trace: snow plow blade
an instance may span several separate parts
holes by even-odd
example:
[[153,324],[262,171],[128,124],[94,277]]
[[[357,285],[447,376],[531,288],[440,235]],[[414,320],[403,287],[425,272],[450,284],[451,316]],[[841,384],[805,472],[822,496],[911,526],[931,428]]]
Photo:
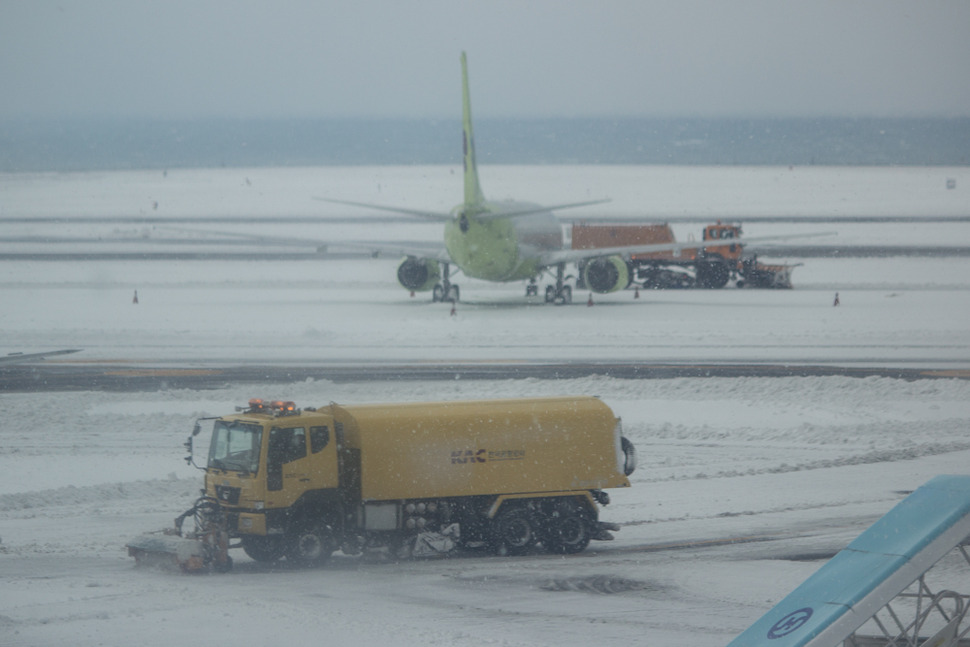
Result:
[[[218,501],[209,497],[202,497],[187,511],[175,519],[174,528],[138,536],[127,543],[128,554],[135,559],[137,565],[175,566],[184,572],[192,573],[209,571],[226,572],[231,569],[232,561],[228,554],[228,535],[225,516]],[[184,521],[190,518],[194,528],[183,530]]]
[[203,544],[200,540],[181,537],[165,531],[161,532],[144,534],[129,541],[126,546],[130,557],[134,558],[137,566],[174,566],[186,572],[196,572],[206,570],[206,563]]

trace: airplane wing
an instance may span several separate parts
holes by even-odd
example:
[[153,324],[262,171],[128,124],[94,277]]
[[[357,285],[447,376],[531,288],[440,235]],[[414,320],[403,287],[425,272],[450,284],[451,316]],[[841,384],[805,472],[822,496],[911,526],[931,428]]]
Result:
[[558,263],[570,263],[595,258],[618,255],[628,260],[633,255],[669,251],[677,252],[687,249],[696,249],[706,247],[720,247],[732,244],[746,245],[750,244],[799,238],[805,238],[836,235],[836,232],[819,232],[814,233],[712,240],[664,243],[596,248],[560,250],[554,250],[540,253],[541,263],[545,265],[554,265]]
[[66,349],[61,350],[37,353],[12,353],[5,356],[0,356],[0,364],[15,364],[26,363],[45,359],[46,357],[69,354],[78,352],[82,349]]
[[395,213],[409,215],[431,221],[440,222],[444,222],[452,219],[452,214],[448,213],[436,212],[383,205],[317,197],[313,199],[326,202],[368,208]]
[[295,238],[189,228],[160,227],[158,229],[187,233],[219,236],[223,238],[235,239],[243,243],[250,243],[256,245],[269,245],[289,247],[312,248],[323,250],[332,247],[350,249],[375,256],[384,255],[409,256],[432,259],[444,262],[450,262],[445,246],[441,243],[418,241],[354,241],[332,240],[327,241],[305,238]]
[[409,256],[432,259],[443,262],[453,262],[444,245],[437,243],[414,241],[402,242],[380,241],[335,241],[329,244],[335,247],[346,247],[368,253],[375,257],[380,255],[395,256]]
[[[970,476],[938,476],[920,487],[859,536],[768,612],[730,643],[727,647],[829,647],[839,645],[880,610],[970,535]],[[942,644],[933,639],[922,644]]]
[[478,220],[489,220],[520,217],[534,214],[593,205],[607,203],[611,201],[610,199],[600,199],[596,200],[547,206],[535,205],[520,209],[502,210],[491,212],[478,213],[474,216]]
[[[525,208],[482,212],[474,214],[477,220],[489,220],[520,217],[534,214],[606,203],[610,202],[609,198],[596,200],[547,206],[531,205]],[[442,222],[450,220],[454,217],[453,214],[410,209],[392,206],[333,199],[321,198],[316,198],[316,200],[339,204],[361,207],[413,216],[427,220]]]

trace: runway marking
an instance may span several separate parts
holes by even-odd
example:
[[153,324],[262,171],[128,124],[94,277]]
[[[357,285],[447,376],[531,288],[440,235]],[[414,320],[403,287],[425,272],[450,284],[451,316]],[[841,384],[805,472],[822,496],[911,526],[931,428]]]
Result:
[[224,371],[217,369],[121,369],[117,370],[107,370],[102,373],[106,375],[122,377],[177,377],[208,376],[221,375]]
[[964,369],[945,369],[943,370],[931,370],[921,371],[920,374],[929,377],[949,378],[970,379],[970,370]]

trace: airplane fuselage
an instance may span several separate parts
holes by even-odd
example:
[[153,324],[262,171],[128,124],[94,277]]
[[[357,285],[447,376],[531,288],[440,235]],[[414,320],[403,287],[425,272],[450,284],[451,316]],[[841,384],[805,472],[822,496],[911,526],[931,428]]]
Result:
[[[528,215],[505,218],[476,218],[475,214],[467,213],[465,205],[459,205],[453,212],[454,217],[445,224],[444,240],[449,256],[466,276],[489,281],[503,282],[529,279],[538,275],[541,269],[538,252],[562,249],[563,237],[561,224],[550,211],[539,211]],[[511,212],[537,209],[538,205],[511,201],[497,204],[492,202],[486,205],[488,212]]]

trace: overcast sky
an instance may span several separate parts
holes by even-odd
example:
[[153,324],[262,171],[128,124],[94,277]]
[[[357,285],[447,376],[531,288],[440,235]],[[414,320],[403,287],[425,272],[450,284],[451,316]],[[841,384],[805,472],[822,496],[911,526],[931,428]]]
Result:
[[474,111],[477,117],[624,116],[970,116],[970,4],[967,0],[906,2],[899,0],[669,0],[542,0],[538,1],[388,0],[165,0],[142,2],[135,0],[0,0],[0,118],[29,116],[226,117],[356,116],[456,118],[460,115],[460,51],[468,51]]

